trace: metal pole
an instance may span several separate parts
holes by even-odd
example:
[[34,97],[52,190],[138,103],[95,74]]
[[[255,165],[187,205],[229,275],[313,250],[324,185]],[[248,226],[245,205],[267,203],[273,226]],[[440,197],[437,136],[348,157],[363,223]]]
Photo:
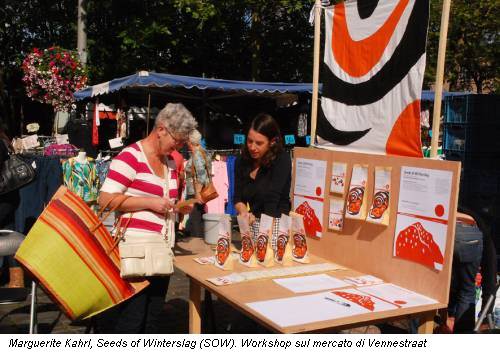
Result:
[[149,125],[150,115],[151,99],[151,95],[149,91],[148,93],[148,105],[147,114],[146,127],[147,131],[146,136],[149,135]]
[[312,98],[311,121],[311,145],[314,145],[316,140],[316,124],[317,120],[318,100],[319,73],[320,46],[321,13],[321,0],[315,0],[315,4],[314,29],[315,27],[314,36],[314,45],[313,68],[313,91]]
[[441,109],[444,72],[447,37],[451,0],[444,0],[443,5],[441,23],[439,45],[438,56],[436,73],[435,90],[432,131],[431,146],[431,154],[430,152],[431,159],[437,157],[440,126]]
[[77,33],[77,49],[80,60],[83,66],[86,66],[87,60],[87,36],[85,28],[85,22],[86,12],[84,8],[84,0],[78,0],[78,10]]

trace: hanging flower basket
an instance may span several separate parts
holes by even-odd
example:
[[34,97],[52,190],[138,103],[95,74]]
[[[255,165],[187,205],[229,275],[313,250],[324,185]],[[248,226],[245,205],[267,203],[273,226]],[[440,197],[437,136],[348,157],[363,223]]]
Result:
[[47,49],[41,50],[34,48],[32,53],[28,54],[23,61],[22,67],[24,74],[23,81],[26,86],[27,95],[36,101],[49,104],[53,106],[55,111],[68,111],[74,101],[73,93],[78,90],[84,88],[87,81],[86,71],[79,61],[77,53],[57,47],[52,47]]

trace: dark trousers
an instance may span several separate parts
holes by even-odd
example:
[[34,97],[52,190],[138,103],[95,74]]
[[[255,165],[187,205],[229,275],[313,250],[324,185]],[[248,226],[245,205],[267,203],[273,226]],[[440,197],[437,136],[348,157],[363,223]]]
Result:
[[149,334],[166,333],[165,331],[160,331],[161,319],[164,318],[164,305],[170,279],[170,275],[165,277],[149,277],[150,285],[145,289],[130,299],[115,307],[102,313],[95,319],[96,331],[98,333],[140,334],[145,333]]
[[455,246],[453,255],[452,278],[451,282],[449,310],[450,315],[455,317],[454,332],[461,333],[468,332],[472,332],[475,324],[475,278],[480,266],[483,247],[483,235],[477,226],[470,226],[457,223],[455,237]]
[[[195,204],[189,216],[188,223],[187,221],[186,229],[190,236],[204,238],[204,224],[202,216],[205,212],[205,204]],[[188,199],[193,197],[187,197]]]

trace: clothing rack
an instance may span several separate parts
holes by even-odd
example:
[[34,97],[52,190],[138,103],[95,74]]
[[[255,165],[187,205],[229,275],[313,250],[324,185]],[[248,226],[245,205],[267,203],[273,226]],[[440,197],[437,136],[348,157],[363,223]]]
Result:
[[242,151],[239,149],[207,149],[206,151],[209,153],[229,154],[238,154]]
[[116,155],[120,153],[122,151],[120,150],[99,150],[98,153],[99,155],[99,153],[103,155]]

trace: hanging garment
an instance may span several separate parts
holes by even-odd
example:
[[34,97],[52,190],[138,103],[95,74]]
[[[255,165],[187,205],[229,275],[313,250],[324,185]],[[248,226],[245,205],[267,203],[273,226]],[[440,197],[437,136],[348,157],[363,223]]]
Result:
[[96,160],[96,169],[99,180],[101,186],[104,182],[108,174],[111,162],[111,159],[106,159],[108,160],[102,159],[98,159],[100,160]]
[[55,155],[66,156],[74,156],[79,150],[77,147],[71,144],[53,144],[44,148],[44,155],[47,156]]
[[71,191],[76,194],[87,203],[97,201],[99,188],[99,178],[97,172],[95,159],[87,157],[85,162],[80,162],[75,158],[71,158],[62,164],[64,185]]
[[225,213],[229,214],[234,216],[238,214],[234,206],[233,197],[234,197],[235,169],[236,156],[228,156],[227,160],[226,161],[227,166],[228,184],[228,200]]
[[15,211],[15,231],[25,234],[27,234],[36,220],[57,190],[63,183],[60,158],[56,156],[34,156],[30,157],[22,156],[30,165],[34,165],[36,176],[32,182],[19,189],[19,202]]
[[228,192],[229,184],[227,168],[227,163],[223,161],[212,161],[212,181],[219,195],[217,198],[207,203],[207,212],[217,214],[225,214],[225,205],[228,200]]

